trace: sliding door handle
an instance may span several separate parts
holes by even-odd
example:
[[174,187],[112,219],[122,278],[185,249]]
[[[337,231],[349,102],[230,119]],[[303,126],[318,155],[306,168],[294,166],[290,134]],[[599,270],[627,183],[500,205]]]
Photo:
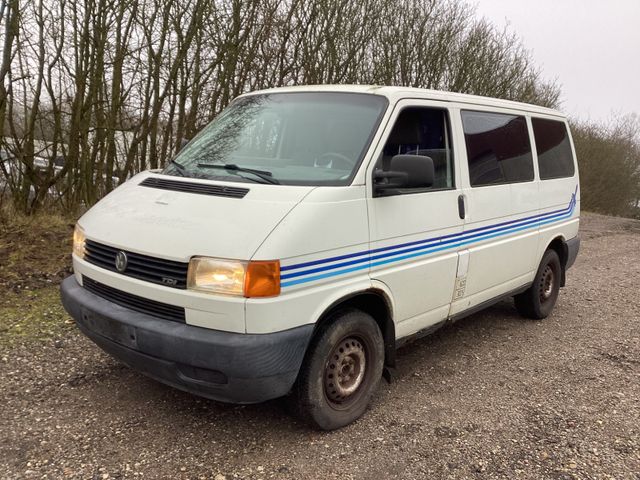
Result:
[[462,194],[458,196],[458,206],[459,218],[461,219],[465,219],[465,198]]

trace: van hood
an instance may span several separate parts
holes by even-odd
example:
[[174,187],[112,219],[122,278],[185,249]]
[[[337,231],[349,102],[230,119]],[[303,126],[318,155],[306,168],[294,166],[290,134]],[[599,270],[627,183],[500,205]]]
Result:
[[[197,255],[244,260],[250,260],[258,248],[269,234],[278,224],[314,187],[269,185],[248,183],[209,181],[199,179],[175,177],[145,172],[134,177],[108,195],[88,211],[78,222],[88,239],[126,250],[153,256],[185,262]],[[249,190],[243,198],[237,198],[163,189],[140,185],[142,180],[158,178],[175,182],[185,182],[197,186],[208,185],[242,188]]]

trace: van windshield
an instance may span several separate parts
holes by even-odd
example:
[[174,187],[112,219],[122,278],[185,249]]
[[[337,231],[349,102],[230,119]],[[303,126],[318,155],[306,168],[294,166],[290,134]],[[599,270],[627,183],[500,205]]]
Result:
[[384,97],[370,94],[321,92],[317,93],[278,93],[248,96],[235,101],[182,149],[172,162],[162,172],[171,175],[218,179],[229,181],[267,183],[290,185],[348,185],[356,171],[375,132],[388,103]]

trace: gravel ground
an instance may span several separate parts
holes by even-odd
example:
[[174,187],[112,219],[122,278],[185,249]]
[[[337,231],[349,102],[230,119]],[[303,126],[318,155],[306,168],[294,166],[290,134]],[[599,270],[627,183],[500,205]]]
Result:
[[25,342],[2,349],[0,364],[0,478],[210,478],[214,479],[321,478],[361,479],[402,478],[640,478],[640,222],[585,214],[582,227],[582,250],[552,315],[542,323],[520,319],[507,301],[441,330],[400,350],[396,380],[390,385],[383,382],[372,407],[363,418],[342,430],[328,433],[312,431],[288,416],[281,400],[247,407],[227,406],[173,390],[121,366],[73,329],[49,341]]

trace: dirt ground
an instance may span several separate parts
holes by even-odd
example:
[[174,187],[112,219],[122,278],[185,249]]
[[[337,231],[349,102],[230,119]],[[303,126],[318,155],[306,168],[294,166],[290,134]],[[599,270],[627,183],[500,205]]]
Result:
[[[522,320],[508,301],[445,328],[400,350],[396,378],[391,385],[383,382],[373,405],[363,418],[342,430],[329,433],[313,431],[287,415],[282,400],[247,407],[229,406],[191,396],[148,379],[117,363],[77,332],[57,303],[56,286],[6,280],[0,307],[0,478],[176,478],[247,479],[526,478],[640,478],[640,222],[585,214],[582,225],[582,249],[552,316],[541,322]],[[47,274],[54,284],[60,276],[54,265]],[[0,250],[10,242],[0,237]],[[57,230],[70,235],[66,226]]]

